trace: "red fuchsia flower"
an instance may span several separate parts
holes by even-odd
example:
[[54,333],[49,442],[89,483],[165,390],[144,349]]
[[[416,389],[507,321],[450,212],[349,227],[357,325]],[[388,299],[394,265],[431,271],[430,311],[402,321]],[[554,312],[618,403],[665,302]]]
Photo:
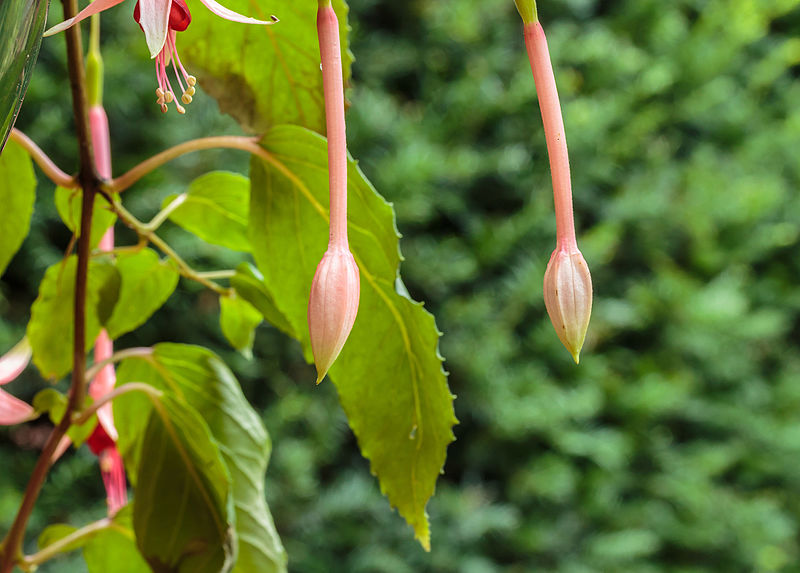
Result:
[[103,423],[99,422],[88,439],[87,444],[92,452],[98,457],[102,477],[107,495],[108,513],[112,516],[127,503],[127,488],[125,471],[123,461],[115,441],[106,431]]
[[[24,338],[7,353],[0,358],[0,385],[6,384],[16,379],[26,368],[31,358],[31,347],[26,338]],[[27,403],[0,389],[0,424],[5,426],[18,424],[28,421],[36,416],[33,408]]]
[[514,0],[524,23],[524,37],[536,87],[543,123],[553,183],[557,233],[557,243],[547,267],[544,278],[544,296],[546,309],[559,338],[578,364],[589,322],[592,304],[592,284],[587,264],[577,246],[573,214],[570,170],[565,132],[557,90],[546,38],[538,19],[535,0]]
[[349,248],[347,232],[347,159],[343,77],[338,20],[329,0],[319,0],[317,23],[322,68],[328,143],[330,215],[330,231],[328,248],[318,266],[312,283],[308,309],[309,334],[317,373],[317,384],[321,381],[340,353],[351,331],[357,315],[360,295],[360,283],[358,267]]
[[[167,70],[171,62],[177,84],[181,90],[181,101],[185,104],[191,103],[195,90],[196,78],[188,73],[182,63],[178,54],[176,42],[176,33],[186,30],[191,21],[191,15],[188,7],[184,0],[139,0],[134,9],[134,18],[143,31],[151,56],[155,61],[158,86],[156,90],[157,102],[163,112],[167,111],[167,104],[174,102],[177,110],[181,114],[185,113],[185,108],[178,103],[167,73]],[[74,17],[64,21],[45,32],[44,36],[49,36],[67,29],[86,18],[119,4],[124,0],[95,0]],[[268,25],[278,22],[277,17],[271,16],[271,21],[263,21],[241,15],[221,5],[214,0],[200,0],[213,13],[228,20],[242,23]]]

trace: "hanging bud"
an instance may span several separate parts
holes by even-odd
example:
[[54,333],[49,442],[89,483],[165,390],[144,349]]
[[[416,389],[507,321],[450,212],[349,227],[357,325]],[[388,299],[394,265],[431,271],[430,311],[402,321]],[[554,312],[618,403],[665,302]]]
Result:
[[546,308],[558,337],[573,357],[576,363],[579,363],[579,355],[584,342],[590,318],[592,305],[592,285],[590,273],[586,261],[576,246],[568,250],[557,248],[552,254],[544,276],[544,296]]
[[312,351],[317,370],[317,385],[322,380],[342,349],[352,329],[358,310],[360,291],[359,269],[351,253],[346,249],[330,247],[318,265],[312,284],[308,309],[308,319]]

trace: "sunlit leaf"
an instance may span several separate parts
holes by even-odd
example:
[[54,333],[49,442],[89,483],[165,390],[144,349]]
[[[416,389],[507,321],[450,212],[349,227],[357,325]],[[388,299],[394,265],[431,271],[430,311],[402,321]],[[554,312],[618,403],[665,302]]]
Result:
[[[66,259],[49,267],[39,287],[39,293],[31,308],[31,318],[27,328],[27,335],[33,351],[33,361],[45,378],[60,378],[72,369],[74,330],[73,320],[75,279],[77,259],[74,255]],[[88,350],[99,333],[101,326],[99,307],[102,299],[101,291],[108,282],[115,279],[117,271],[108,260],[95,258],[90,261],[87,283],[85,343]]]
[[132,504],[128,504],[119,510],[113,519],[111,526],[98,532],[85,543],[83,550],[83,554],[89,573],[151,573],[150,568],[137,548],[132,523]]
[[[194,180],[185,194],[183,201],[170,215],[171,220],[188,231],[210,243],[245,252],[251,250],[247,234],[247,227],[249,204],[249,180],[241,175],[220,171],[206,174]],[[163,201],[162,209],[173,202],[179,195],[171,195]]]
[[[11,141],[0,156],[0,203],[2,207],[0,214],[0,276],[4,272],[11,259],[20,247],[29,230],[35,197],[36,179],[31,159],[22,147]],[[0,30],[4,26],[0,22]]]
[[[319,48],[316,27],[317,3],[312,1],[277,0],[266,3],[254,3],[247,0],[226,0],[225,7],[265,21],[273,14],[280,19],[279,23],[269,26],[245,25],[229,22],[203,9],[192,10],[192,25],[181,36],[181,55],[198,79],[202,88],[218,101],[222,111],[230,114],[247,130],[260,133],[277,124],[296,124],[324,133],[325,123]],[[349,80],[352,57],[348,48],[347,4],[343,0],[333,0],[332,4],[338,16],[343,53],[343,70],[345,83]]]
[[264,284],[262,275],[257,269],[248,263],[242,263],[236,268],[236,273],[231,279],[231,285],[240,296],[251,304],[261,313],[265,320],[290,336],[294,336],[294,331],[285,316],[277,309],[274,300]]
[[[378,195],[351,159],[348,171],[349,219],[350,244],[361,273],[361,296],[359,313],[348,341],[330,372],[350,424],[386,496],[412,526],[423,547],[429,547],[429,529],[425,508],[444,463],[447,445],[453,440],[452,427],[456,421],[438,346],[439,335],[433,316],[395,287],[400,258],[392,208]],[[302,128],[283,126],[268,132],[262,142],[272,160],[253,159],[251,171],[251,225],[253,252],[267,288],[301,340],[308,358],[310,351],[306,318],[309,290],[316,267],[328,244],[328,186],[326,140]]]
[[156,252],[148,247],[134,253],[124,253],[117,256],[116,265],[120,278],[119,295],[110,317],[104,324],[111,338],[116,338],[135,329],[142,324],[165,303],[174,290],[179,280],[179,275],[174,265],[168,260],[161,260]]
[[252,350],[255,329],[263,320],[262,314],[248,302],[234,293],[232,296],[220,296],[220,323],[222,331],[226,338],[235,349],[241,352],[248,358],[252,357]]

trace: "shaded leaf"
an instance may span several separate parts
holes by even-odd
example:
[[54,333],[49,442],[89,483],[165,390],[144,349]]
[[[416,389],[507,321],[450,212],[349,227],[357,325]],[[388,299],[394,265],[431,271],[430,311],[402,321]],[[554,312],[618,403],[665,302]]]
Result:
[[[217,100],[222,111],[230,114],[248,131],[260,133],[279,123],[297,124],[324,134],[325,122],[319,47],[316,28],[317,3],[291,0],[275,0],[262,6],[245,0],[228,0],[225,7],[265,21],[273,13],[281,22],[270,26],[244,26],[224,20],[204,9],[193,11],[192,24],[182,36],[181,55],[205,91]],[[347,4],[342,0],[333,0],[332,4],[339,18],[341,42],[343,47],[342,62],[345,83],[349,80],[352,57],[348,48]]]
[[[147,382],[155,387],[182,397],[204,417],[217,443],[230,473],[236,514],[236,529],[239,541],[238,561],[235,570],[240,573],[277,573],[286,571],[286,554],[277,535],[264,495],[263,480],[270,452],[269,438],[259,417],[248,403],[232,373],[218,357],[208,350],[200,347],[163,343],[155,346],[152,357],[128,358],[121,363],[117,373],[118,384],[133,381]],[[135,392],[120,397],[115,403],[115,418],[120,434],[120,447],[123,452],[130,451],[141,438],[143,429],[142,412],[146,412],[147,399]],[[137,456],[131,456],[133,464],[139,464]]]
[[262,314],[248,302],[236,295],[235,290],[232,296],[220,296],[220,324],[223,333],[232,346],[248,358],[252,358],[252,348],[254,339],[255,329],[263,320]]
[[262,275],[257,269],[248,263],[242,263],[236,268],[236,273],[231,279],[231,285],[240,296],[251,304],[262,314],[265,320],[290,336],[296,337],[293,329],[284,315],[277,309],[274,300],[264,284]]
[[[348,170],[349,230],[351,247],[361,272],[361,297],[358,317],[345,347],[330,372],[350,424],[386,496],[412,526],[423,547],[429,547],[429,528],[425,509],[445,460],[447,445],[454,439],[451,428],[457,422],[438,350],[438,332],[432,315],[395,288],[400,257],[392,208],[376,192],[351,159]],[[266,286],[301,340],[307,357],[311,356],[306,319],[309,290],[315,269],[326,248],[328,237],[328,186],[326,142],[322,137],[301,128],[285,126],[272,129],[261,142],[272,157],[270,163],[255,158],[251,165],[251,223],[253,251]]]
[[[33,361],[45,378],[59,378],[71,370],[74,334],[73,319],[73,305],[77,257],[71,256],[66,259],[49,267],[39,287],[39,293],[31,308],[31,318],[27,328],[27,335],[33,351]],[[115,278],[116,270],[108,260],[96,258],[90,261],[87,285],[86,308],[86,348],[90,348],[101,329],[98,307],[101,301],[100,293],[106,283]]]
[[[0,276],[4,272],[8,264],[21,245],[29,231],[35,197],[36,179],[31,159],[22,147],[12,140],[0,156],[0,203],[4,207],[0,213]],[[0,28],[4,27],[0,22]]]
[[155,571],[173,571],[181,573],[216,573],[228,570],[235,555],[235,537],[230,524],[233,518],[229,513],[229,477],[218,448],[205,422],[195,410],[182,401],[165,394],[155,401],[141,440],[133,521],[137,546]]
[[179,273],[169,260],[161,260],[156,252],[146,247],[137,252],[117,255],[116,265],[120,278],[119,295],[110,317],[104,324],[111,338],[116,338],[135,329],[142,324],[165,303],[176,287],[179,279]]
[[[207,242],[239,251],[249,252],[250,246],[247,234],[247,228],[249,204],[249,179],[238,174],[221,171],[206,174],[194,180],[185,194],[183,201],[169,216],[172,221]],[[162,209],[180,196],[171,194],[162,204]]]

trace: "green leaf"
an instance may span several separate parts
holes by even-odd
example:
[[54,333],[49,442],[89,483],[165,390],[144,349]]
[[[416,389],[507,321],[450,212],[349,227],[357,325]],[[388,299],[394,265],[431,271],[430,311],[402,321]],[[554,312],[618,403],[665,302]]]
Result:
[[[453,440],[452,427],[457,421],[438,349],[438,333],[433,316],[397,288],[400,257],[392,207],[380,197],[351,159],[348,174],[350,244],[361,273],[361,296],[359,313],[348,341],[330,372],[350,424],[386,496],[413,528],[423,547],[429,547],[429,529],[425,508],[444,463],[447,445]],[[250,222],[255,259],[264,275],[264,283],[311,357],[306,318],[309,291],[315,269],[326,248],[328,237],[328,184],[326,142],[320,136],[298,127],[284,126],[269,131],[261,143],[271,156],[271,161],[252,160]]]
[[249,179],[238,174],[221,171],[206,174],[196,179],[191,183],[187,192],[181,196],[171,195],[164,200],[162,209],[178,198],[183,196],[183,201],[168,217],[175,223],[209,243],[244,252],[250,252],[250,245],[247,234],[247,228],[249,205]]
[[[33,361],[45,378],[58,379],[71,370],[74,335],[73,317],[74,291],[77,257],[71,256],[66,259],[48,268],[39,288],[39,293],[31,308],[31,318],[27,328],[27,335],[33,351]],[[99,306],[101,302],[101,292],[107,283],[115,279],[116,271],[113,265],[106,260],[95,258],[90,261],[87,285],[85,342],[88,350],[99,333],[101,326]]]
[[[66,524],[52,524],[45,528],[39,536],[37,542],[38,548],[41,550],[70,535],[77,531],[76,527]],[[60,551],[63,553],[69,552],[81,547],[86,540],[80,539],[67,545]]]
[[128,504],[119,510],[113,519],[112,525],[89,538],[84,547],[83,554],[89,573],[148,573],[152,571],[137,548],[132,523],[132,505]]
[[0,3],[0,153],[3,153],[3,146],[19,111],[36,62],[47,17],[47,10],[49,3],[44,0],[5,0]]
[[[61,187],[57,187],[55,193],[55,204],[60,217],[67,227],[74,233],[79,234],[75,231],[80,227],[82,203],[82,189],[68,189]],[[116,221],[116,215],[111,211],[107,200],[102,195],[96,194],[94,200],[93,215],[92,219],[90,244],[92,248],[96,248],[105,233]]]
[[184,402],[165,393],[160,400],[155,400],[140,446],[136,493],[133,521],[137,544],[142,554],[154,570],[184,573],[216,573],[228,570],[235,555],[235,537],[231,525],[233,518],[229,513],[229,480],[228,473],[206,423],[198,413]]
[[294,331],[287,319],[276,306],[274,300],[263,282],[263,275],[253,266],[246,262],[241,264],[236,268],[236,273],[231,279],[231,285],[239,296],[255,307],[263,316],[265,320],[287,334],[296,338]]
[[[145,382],[184,399],[201,414],[208,424],[230,472],[236,515],[236,529],[239,540],[239,553],[235,571],[239,573],[278,573],[286,571],[286,555],[278,536],[265,500],[263,482],[270,451],[270,441],[261,421],[244,396],[234,376],[221,360],[209,350],[200,347],[163,343],[155,346],[152,357],[126,359],[120,364],[117,374],[118,384],[133,381]],[[119,446],[123,452],[129,451],[141,438],[143,427],[142,413],[147,407],[147,399],[136,392],[119,397],[115,402],[115,421],[120,434]],[[138,464],[138,458],[132,456],[132,464]]]
[[[197,10],[192,13],[192,25],[181,36],[181,54],[190,71],[196,75],[202,88],[218,101],[221,110],[232,115],[246,130],[261,134],[277,123],[297,124],[324,134],[325,121],[319,48],[316,27],[317,3],[312,1],[275,0],[260,6],[247,0],[228,0],[225,7],[265,21],[273,14],[280,19],[279,23],[269,26],[248,26],[224,20],[206,10]],[[352,58],[348,48],[347,4],[343,0],[333,0],[332,4],[340,22],[344,82],[348,83]]]
[[[33,400],[33,407],[39,414],[47,413],[51,421],[54,425],[58,425],[62,419],[67,407],[68,397],[52,388],[45,388],[37,393]],[[97,423],[97,417],[93,415],[81,425],[71,425],[67,432],[67,434],[77,448],[81,445],[89,438]],[[85,406],[91,405],[92,400],[90,397],[86,397],[85,402]]]
[[2,275],[11,259],[18,250],[29,231],[35,197],[36,179],[31,159],[22,147],[14,141],[10,141],[0,157],[0,203],[3,207],[0,213],[0,275]]
[[252,350],[255,329],[263,320],[262,314],[248,302],[237,295],[234,290],[232,296],[220,296],[220,323],[223,334],[235,349],[243,353],[248,359],[252,357]]
[[171,262],[167,260],[161,260],[157,253],[151,249],[145,248],[137,252],[117,255],[116,265],[120,278],[119,295],[110,317],[104,325],[113,339],[133,330],[142,324],[165,303],[176,287],[179,279],[179,274]]

